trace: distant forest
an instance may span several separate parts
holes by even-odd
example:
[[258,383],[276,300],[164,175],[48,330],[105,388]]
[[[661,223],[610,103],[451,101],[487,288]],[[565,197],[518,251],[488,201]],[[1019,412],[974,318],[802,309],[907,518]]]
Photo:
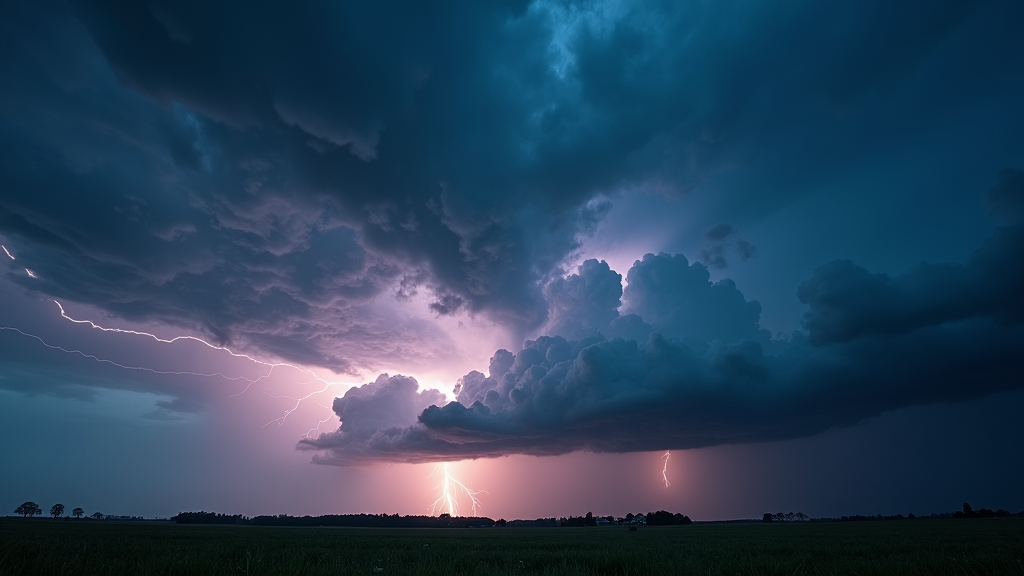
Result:
[[[633,529],[641,525],[654,526],[687,525],[693,523],[687,515],[661,510],[644,514],[628,514],[624,517],[596,516],[589,512],[583,516],[540,518],[532,520],[517,519],[509,521],[475,516],[463,517],[444,514],[437,516],[401,516],[397,514],[352,514],[313,516],[265,515],[253,517],[206,512],[181,512],[168,520],[181,524],[241,525],[260,526],[327,526],[350,527],[408,527],[412,528],[569,527],[628,525]],[[1013,513],[1003,509],[992,510],[985,508],[975,509],[965,501],[961,510],[924,516],[906,515],[857,515],[834,518],[813,518],[803,513],[764,513],[761,523],[874,521],[913,520],[919,518],[943,519],[1024,517],[1024,511]],[[75,508],[70,515],[77,519],[116,521],[166,521],[166,519],[146,519],[141,517],[103,514],[99,512],[87,515],[82,508]],[[43,509],[33,502],[25,502],[13,512],[27,518],[43,514]],[[69,519],[62,504],[54,504],[48,513],[55,519]],[[758,522],[752,520],[733,520],[727,522]]]
[[510,522],[503,519],[496,520],[486,517],[454,517],[444,513],[439,516],[406,516],[382,514],[365,514],[306,516],[293,516],[285,515],[248,517],[241,515],[229,515],[202,511],[198,512],[182,512],[170,519],[178,524],[213,524],[271,526],[329,526],[352,527],[407,527],[416,528],[497,527],[563,527],[623,524],[670,525],[683,525],[692,523],[690,518],[681,514],[662,511],[645,514],[628,514],[624,517],[616,518],[612,516],[596,517],[588,512],[584,517],[542,518],[534,520],[514,520]]
[[[406,516],[382,514],[358,514],[311,516],[299,516],[279,515],[248,517],[241,515],[229,515],[210,512],[182,512],[170,519],[181,524],[205,524],[271,526],[328,526],[351,527],[469,528],[498,527],[572,527],[622,525],[666,526],[691,524],[692,520],[686,515],[662,510],[645,514],[628,514],[624,517],[596,516],[589,512],[585,515],[556,518],[540,518],[533,520],[494,520],[488,517],[454,517],[444,513],[439,516]],[[975,510],[965,502],[961,511],[920,516],[899,514],[888,516],[879,515],[869,516],[858,515],[835,518],[812,518],[802,513],[766,513],[761,521],[767,523],[790,522],[878,521],[911,520],[918,518],[975,518],[1024,517],[1024,512],[1013,513],[1000,509],[994,511],[984,508]]]

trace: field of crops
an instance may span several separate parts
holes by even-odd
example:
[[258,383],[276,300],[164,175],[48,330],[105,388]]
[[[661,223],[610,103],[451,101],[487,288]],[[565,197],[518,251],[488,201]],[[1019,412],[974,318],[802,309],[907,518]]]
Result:
[[102,522],[0,518],[0,574],[233,574],[325,574],[672,574],[1024,574],[1024,519],[926,520],[832,523],[743,524],[700,524],[676,527],[646,527],[632,533],[622,526],[593,528],[392,529],[246,527]]

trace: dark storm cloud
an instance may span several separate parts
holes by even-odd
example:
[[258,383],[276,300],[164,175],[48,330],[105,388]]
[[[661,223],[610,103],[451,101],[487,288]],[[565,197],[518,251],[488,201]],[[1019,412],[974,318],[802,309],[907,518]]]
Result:
[[[0,97],[0,230],[41,276],[29,289],[97,306],[126,318],[165,322],[290,359],[345,370],[381,363],[374,350],[395,348],[396,337],[424,363],[449,359],[451,346],[425,324],[393,326],[402,319],[379,301],[385,295],[433,294],[436,314],[478,313],[524,334],[548,323],[544,288],[609,207],[593,199],[628,189],[683,195],[714,173],[752,161],[770,137],[802,114],[844,114],[877,93],[895,88],[972,15],[971,3],[893,4],[889,3],[754,5],[725,2],[625,6],[511,2],[464,3],[439,9],[414,3],[84,3],[60,4],[7,3],[3,6],[0,63],[6,86]],[[596,308],[573,327],[565,315],[549,320],[576,333],[604,321]],[[643,333],[644,321],[628,314],[614,320],[627,335]],[[556,297],[563,307],[576,288],[566,286]],[[719,297],[736,299],[727,285]]]
[[[338,431],[300,442],[300,448],[320,451],[314,462],[347,466],[375,461],[421,462],[518,454],[555,455],[580,450],[607,452],[694,448],[734,443],[772,441],[812,435],[833,427],[853,425],[883,412],[917,404],[975,398],[1024,386],[1024,319],[1019,302],[1024,289],[1019,263],[1024,259],[1024,223],[998,229],[965,264],[921,265],[896,278],[871,273],[844,260],[821,267],[799,290],[800,298],[811,307],[805,318],[807,333],[797,332],[787,341],[770,341],[759,326],[760,305],[746,301],[730,280],[712,284],[704,267],[679,255],[647,255],[630,269],[623,304],[655,329],[645,341],[596,336],[575,340],[549,335],[528,342],[516,355],[502,349],[491,359],[488,375],[473,371],[458,381],[456,402],[431,406],[403,424],[391,422],[386,430],[364,427],[360,412],[348,410]],[[599,281],[618,278],[603,262],[589,261],[550,291],[559,305],[555,318],[569,314],[582,320],[569,329],[593,332],[593,319],[612,324],[617,292]],[[1017,207],[1024,194],[1014,171],[1004,171],[990,195]],[[410,413],[418,398],[392,396],[394,410]],[[383,386],[380,380],[364,387],[364,394]]]
[[731,224],[721,223],[704,231],[700,259],[707,265],[721,269],[729,266],[726,258],[727,252],[734,250],[742,261],[747,261],[756,254],[756,247],[739,236]]
[[895,277],[873,273],[846,260],[831,262],[815,270],[813,277],[801,284],[797,292],[799,299],[811,308],[804,314],[804,324],[812,343],[844,342],[869,334],[901,334],[924,327],[978,317],[989,317],[998,325],[1012,326],[1024,321],[1024,268],[1021,264],[1024,253],[1024,172],[1007,168],[1000,173],[998,183],[988,191],[987,198],[998,220],[1017,224],[1000,228],[963,264],[919,264],[903,274]]

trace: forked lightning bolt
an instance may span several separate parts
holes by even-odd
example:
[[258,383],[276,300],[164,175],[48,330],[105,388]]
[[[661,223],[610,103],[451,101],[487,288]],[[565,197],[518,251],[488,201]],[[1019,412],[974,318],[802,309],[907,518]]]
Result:
[[671,485],[667,477],[667,468],[670,457],[670,451],[666,451],[666,452],[661,458],[663,461],[663,467],[662,474],[665,485],[667,488]]
[[[75,324],[82,324],[101,331],[147,337],[164,344],[172,344],[179,341],[195,341],[214,350],[224,352],[235,358],[243,359],[268,368],[266,373],[254,378],[239,376],[228,376],[220,372],[209,373],[192,371],[177,371],[159,370],[142,366],[129,365],[120,363],[75,349],[70,349],[48,343],[41,337],[25,332],[17,327],[0,326],[0,330],[12,331],[36,340],[46,347],[82,357],[128,370],[143,371],[161,375],[184,375],[202,377],[216,377],[231,381],[247,381],[245,388],[231,397],[237,396],[247,391],[252,385],[270,377],[276,368],[290,368],[308,375],[312,378],[299,384],[318,382],[324,385],[319,389],[299,398],[287,396],[271,396],[277,398],[287,398],[295,401],[294,405],[279,418],[269,421],[264,427],[274,423],[281,424],[306,400],[342,383],[327,381],[309,369],[285,362],[266,362],[243,353],[239,353],[191,335],[177,336],[169,339],[161,338],[151,333],[140,331],[105,327],[88,320],[81,320],[70,317],[59,302],[54,300],[60,312],[61,317]],[[329,417],[315,427],[308,434],[330,419]],[[4,246],[4,251],[10,258],[15,259]]]
[[435,489],[440,491],[440,495],[430,507],[431,514],[443,511],[454,517],[459,515],[458,497],[460,493],[469,498],[473,515],[477,514],[477,510],[480,505],[477,495],[484,491],[475,491],[470,489],[452,475],[451,468],[449,462],[436,465],[430,477],[442,475],[442,481]]
[[111,360],[95,356],[76,349],[70,349],[48,343],[39,336],[25,332],[15,327],[0,326],[0,330],[12,331],[40,342],[45,347],[70,354],[74,354],[101,363],[109,364],[122,369],[144,371],[161,375],[184,375],[204,377],[217,377],[232,381],[243,380],[252,384],[266,377],[262,376],[253,379],[242,376],[228,376],[220,372],[212,373],[206,373],[187,371],[172,371],[158,370],[153,368],[122,364]]
[[316,426],[308,430],[303,436],[307,438],[311,438],[313,433],[319,431],[321,426],[326,423],[334,417],[333,410],[329,407],[319,403],[320,402],[312,401],[316,404],[327,410],[331,410],[332,415],[318,422]]

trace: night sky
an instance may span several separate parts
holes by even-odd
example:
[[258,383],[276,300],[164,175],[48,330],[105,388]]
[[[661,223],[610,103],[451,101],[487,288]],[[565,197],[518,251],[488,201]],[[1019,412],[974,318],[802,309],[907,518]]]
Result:
[[198,509],[235,514],[428,513],[437,495],[434,467],[443,462],[478,495],[484,516],[524,518],[669,510],[700,520],[760,517],[764,512],[799,511],[814,516],[944,512],[962,505],[1024,510],[1024,46],[1022,2],[702,2],[80,2],[0,3],[0,300],[0,504],[11,511],[25,500],[115,514],[162,516]]

